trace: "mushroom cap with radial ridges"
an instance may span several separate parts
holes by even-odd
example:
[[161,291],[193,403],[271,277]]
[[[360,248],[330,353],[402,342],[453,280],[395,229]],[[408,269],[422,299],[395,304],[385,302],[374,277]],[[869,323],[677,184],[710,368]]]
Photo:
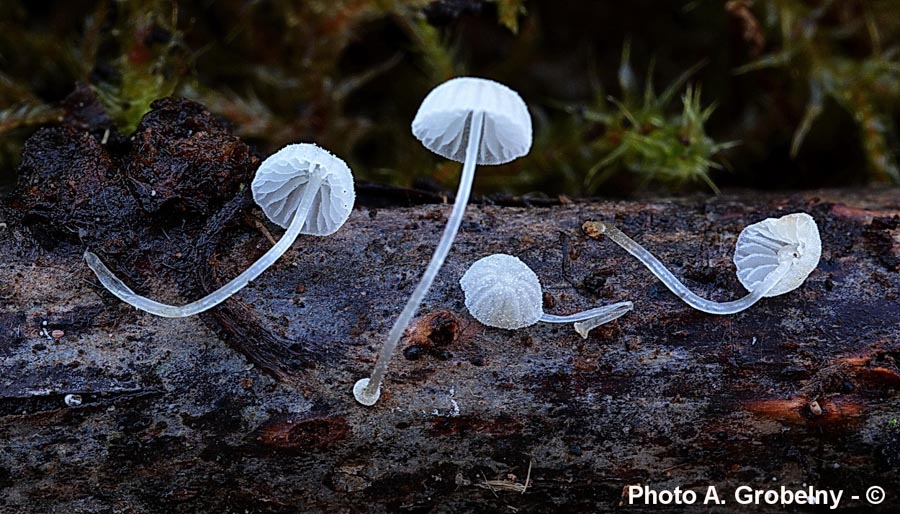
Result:
[[432,90],[423,101],[412,123],[412,132],[426,148],[446,158],[459,162],[465,162],[471,120],[475,112],[485,112],[481,143],[477,155],[477,165],[493,165],[507,163],[528,153],[532,144],[532,121],[526,105],[516,92],[504,85],[487,79],[468,77],[460,77],[444,82]]
[[472,264],[459,281],[465,296],[465,304],[472,316],[485,325],[506,329],[519,329],[535,324],[543,315],[542,304],[543,298],[541,285],[535,273],[524,263],[514,256],[503,254],[495,254],[483,258]]
[[735,250],[734,261],[741,284],[749,291],[753,291],[779,264],[778,253],[783,247],[795,245],[799,259],[790,269],[785,277],[778,282],[765,296],[770,297],[787,293],[799,287],[817,266],[821,256],[822,246],[816,222],[808,213],[795,213],[778,218],[769,218],[746,227],[739,235]]
[[253,197],[269,219],[283,228],[287,228],[291,221],[313,172],[322,173],[322,181],[300,233],[321,236],[327,236],[337,231],[348,218],[355,201],[354,181],[350,169],[344,161],[314,144],[303,143],[288,145],[273,154],[259,166],[251,186]]

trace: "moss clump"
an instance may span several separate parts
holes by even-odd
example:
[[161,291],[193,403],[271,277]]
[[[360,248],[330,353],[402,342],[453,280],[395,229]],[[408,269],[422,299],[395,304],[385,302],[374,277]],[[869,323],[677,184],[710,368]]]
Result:
[[600,136],[591,138],[591,145],[602,158],[587,170],[584,180],[590,191],[594,191],[615,173],[624,169],[637,175],[642,182],[657,181],[676,187],[698,181],[707,184],[713,191],[719,192],[709,175],[710,168],[722,168],[712,159],[722,150],[731,147],[734,143],[716,143],[706,133],[704,126],[714,109],[714,105],[702,107],[699,88],[687,86],[682,98],[681,113],[668,113],[669,104],[699,66],[689,69],[658,95],[654,91],[651,66],[641,100],[639,95],[636,77],[629,63],[630,47],[626,42],[618,75],[623,95],[621,99],[598,97],[595,108],[584,111],[583,118],[597,122],[602,131]]
[[[313,141],[345,157],[362,178],[395,184],[451,189],[460,168],[435,157],[415,143],[408,126],[421,99],[435,84],[462,73],[506,82],[526,98],[535,120],[535,143],[527,158],[480,173],[476,186],[482,192],[619,195],[647,187],[676,191],[722,187],[788,188],[834,186],[899,180],[897,122],[900,113],[900,15],[892,0],[740,0],[674,3],[640,0],[625,3],[536,0],[218,0],[214,3],[123,0],[34,2],[6,0],[0,20],[0,184],[11,181],[23,138],[37,125],[58,120],[58,106],[78,81],[92,86],[122,134],[129,135],[154,99],[174,94],[198,101],[234,123],[235,132],[262,154],[293,141]],[[630,57],[622,61],[620,42],[631,39]],[[629,63],[656,63],[636,74]],[[668,86],[658,94],[652,87],[653,79]]]
[[738,68],[737,73],[741,74],[768,68],[777,68],[789,73],[808,90],[805,112],[792,136],[791,157],[797,157],[804,140],[815,122],[827,111],[826,99],[831,99],[851,115],[856,124],[872,180],[900,182],[900,171],[890,143],[896,140],[895,116],[900,112],[900,62],[896,58],[896,48],[885,49],[881,30],[888,29],[894,39],[900,18],[896,14],[896,3],[882,0],[863,2],[832,2],[809,3],[792,0],[771,0],[765,3],[765,26],[778,42],[778,47],[755,60]]

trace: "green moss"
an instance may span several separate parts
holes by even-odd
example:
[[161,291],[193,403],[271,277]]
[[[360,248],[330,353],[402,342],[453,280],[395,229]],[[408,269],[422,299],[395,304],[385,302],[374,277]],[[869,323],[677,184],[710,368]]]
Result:
[[[765,4],[769,31],[780,43],[780,47],[737,69],[738,74],[769,68],[782,68],[807,86],[808,98],[804,115],[792,138],[791,155],[796,157],[806,136],[815,122],[825,111],[825,99],[830,98],[847,111],[857,124],[860,138],[873,180],[900,182],[900,171],[888,141],[896,138],[893,117],[900,113],[900,62],[895,59],[896,51],[883,50],[880,23],[889,26],[894,32],[898,17],[888,15],[875,15],[896,9],[896,3],[877,1],[859,4],[863,10],[861,19],[848,19],[848,5],[831,1],[815,4],[793,0],[771,0]],[[847,49],[864,38],[868,55],[859,58]]]
[[178,5],[160,0],[149,2],[126,0],[115,4],[114,16],[109,16],[107,10],[103,8],[96,13],[97,24],[88,30],[99,30],[99,21],[108,15],[115,26],[110,35],[116,51],[114,57],[108,61],[109,71],[103,76],[92,81],[92,85],[99,98],[121,131],[128,134],[133,131],[154,100],[173,94],[187,69],[187,59],[180,50],[184,47],[178,29]]
[[618,75],[623,98],[598,98],[595,109],[586,111],[585,118],[600,124],[603,129],[602,135],[592,140],[591,145],[602,157],[586,171],[585,184],[594,191],[614,174],[626,170],[637,175],[642,182],[656,181],[679,187],[691,182],[702,182],[718,193],[717,188],[709,176],[710,168],[722,168],[712,158],[722,150],[731,147],[734,143],[717,143],[707,135],[704,126],[714,110],[714,105],[702,107],[699,90],[687,85],[682,98],[681,113],[669,113],[668,108],[677,90],[683,87],[698,66],[688,69],[659,95],[655,92],[652,80],[653,65],[651,65],[643,95],[639,97],[637,79],[629,63],[630,45],[626,42]]
[[[91,84],[123,133],[131,132],[154,99],[171,94],[193,98],[234,123],[234,130],[263,154],[295,141],[314,141],[346,158],[359,177],[408,186],[422,179],[452,190],[460,167],[433,156],[410,135],[409,124],[421,99],[431,87],[453,76],[468,74],[496,79],[513,87],[527,99],[536,125],[531,154],[508,165],[483,169],[475,186],[482,192],[562,194],[623,194],[646,187],[675,191],[724,187],[817,187],[897,180],[897,120],[900,113],[900,66],[895,49],[900,45],[900,15],[893,0],[766,0],[731,2],[556,2],[549,0],[217,0],[213,3],[166,0],[81,0],[41,2],[6,0],[0,23],[0,181],[10,181],[21,144],[36,126],[59,120],[58,104],[78,81]],[[656,55],[659,64],[637,74],[615,43],[632,36],[634,62],[647,63]],[[651,82],[654,77],[669,86],[657,94]],[[690,65],[703,56],[703,69]],[[716,172],[728,162],[729,173]],[[743,143],[729,150],[731,139]]]
[[526,13],[525,4],[524,0],[491,0],[497,4],[498,18],[500,23],[514,33],[518,33],[519,27],[519,16]]

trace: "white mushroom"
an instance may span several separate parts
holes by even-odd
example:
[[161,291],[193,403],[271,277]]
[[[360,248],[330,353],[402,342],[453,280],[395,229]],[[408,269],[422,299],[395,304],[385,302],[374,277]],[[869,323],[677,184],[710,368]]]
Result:
[[264,161],[259,167],[251,186],[254,199],[271,221],[287,229],[282,238],[248,269],[216,291],[201,299],[182,306],[166,305],[136,294],[110,271],[95,254],[86,251],[84,258],[104,286],[120,299],[142,310],[163,317],[183,317],[197,314],[218,305],[256,278],[287,251],[299,234],[325,236],[336,232],[348,218],[354,203],[355,195],[352,173],[344,161],[313,144],[293,144],[283,148]]
[[777,267],[782,259],[798,259],[786,274],[765,293],[765,297],[777,296],[791,291],[799,287],[817,266],[821,256],[822,249],[820,236],[815,220],[807,213],[794,213],[776,219],[770,218],[748,226],[740,233],[736,246],[733,260],[737,268],[737,275],[742,285],[749,291],[766,288],[761,286],[767,278],[767,270],[771,271]]
[[584,225],[588,231],[606,235],[638,259],[674,293],[693,308],[711,314],[732,314],[747,309],[762,298],[784,294],[799,287],[816,267],[821,256],[821,240],[815,220],[807,213],[794,213],[778,218],[770,218],[746,227],[741,233],[736,244],[734,260],[740,282],[751,293],[741,299],[728,302],[715,302],[700,297],[691,291],[681,282],[657,259],[645,249],[611,224],[600,222],[589,222]]
[[483,258],[472,264],[459,281],[465,295],[465,304],[471,314],[479,321],[488,326],[506,329],[517,329],[531,326],[539,321],[550,323],[574,323],[576,331],[586,340],[591,329],[620,317],[633,308],[632,302],[621,302],[566,316],[547,314],[543,312],[543,297],[541,285],[537,276],[526,264],[516,257],[505,254],[495,254]]
[[532,126],[527,107],[518,94],[504,85],[485,79],[465,77],[450,80],[433,89],[423,101],[412,123],[412,132],[428,149],[446,158],[464,163],[459,185],[452,211],[442,236],[425,272],[400,315],[396,320],[379,354],[371,377],[359,380],[354,387],[354,396],[359,403],[369,406],[374,404],[380,395],[380,387],[389,362],[403,333],[431,286],[447,255],[458,231],[471,190],[476,164],[491,165],[506,163],[527,154],[532,145]]

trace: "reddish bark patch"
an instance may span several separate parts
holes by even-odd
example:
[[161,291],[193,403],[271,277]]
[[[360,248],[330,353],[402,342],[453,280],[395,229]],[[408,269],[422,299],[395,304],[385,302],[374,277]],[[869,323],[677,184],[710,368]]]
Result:
[[879,389],[900,387],[900,369],[897,362],[897,352],[882,350],[877,350],[867,355],[860,355],[843,358],[841,362],[850,367],[854,378],[868,386]]
[[350,430],[350,426],[344,417],[318,417],[297,421],[279,421],[266,425],[260,429],[257,439],[263,446],[274,449],[283,450],[323,450],[333,446],[347,437]]
[[407,339],[410,346],[416,345],[428,347],[446,347],[457,341],[461,330],[459,321],[455,313],[445,310],[440,310],[417,319],[413,322],[407,332]]
[[900,215],[900,212],[893,210],[875,210],[865,209],[848,206],[844,204],[835,204],[831,211],[834,216],[859,220],[866,224],[871,223],[874,218],[883,217],[890,217]]
[[846,398],[824,399],[816,400],[814,405],[805,398],[796,397],[787,399],[774,399],[754,401],[746,405],[747,409],[755,414],[782,422],[794,424],[804,424],[814,421],[819,424],[832,424],[841,426],[857,421],[863,413],[862,403],[853,399]]

